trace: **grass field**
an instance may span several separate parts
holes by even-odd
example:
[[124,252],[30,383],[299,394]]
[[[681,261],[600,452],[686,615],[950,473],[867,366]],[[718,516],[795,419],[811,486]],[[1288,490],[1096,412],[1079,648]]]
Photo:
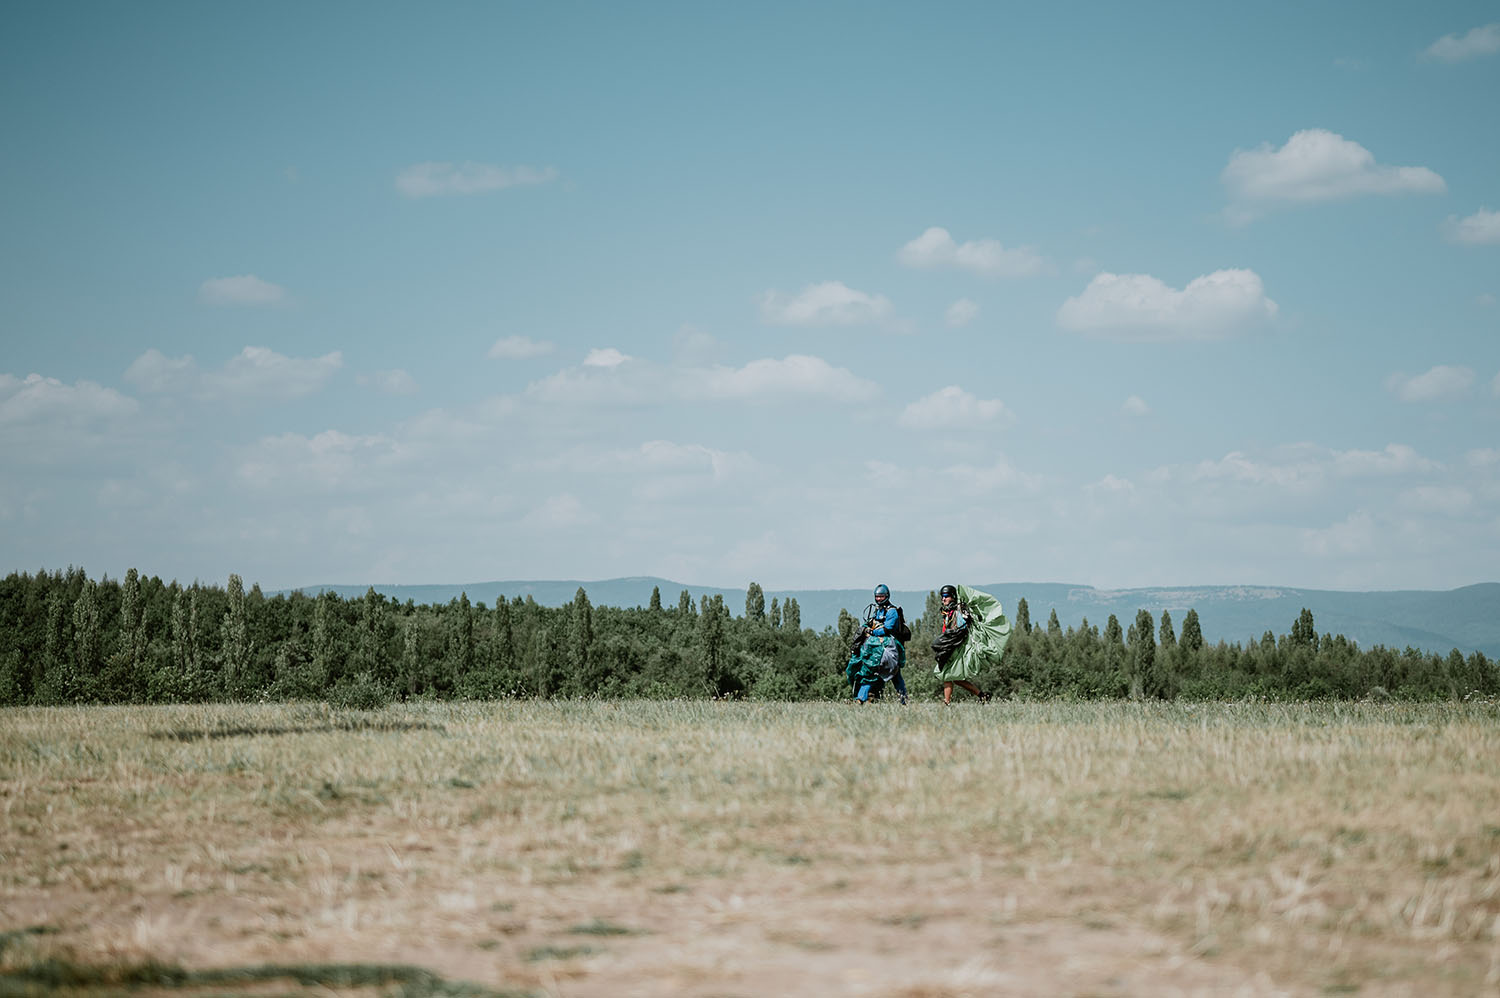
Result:
[[887,705],[647,702],[408,704],[369,714],[304,705],[0,710],[0,993],[725,995],[1245,994],[1470,995],[1500,993],[1500,713],[1496,705],[1095,704]]

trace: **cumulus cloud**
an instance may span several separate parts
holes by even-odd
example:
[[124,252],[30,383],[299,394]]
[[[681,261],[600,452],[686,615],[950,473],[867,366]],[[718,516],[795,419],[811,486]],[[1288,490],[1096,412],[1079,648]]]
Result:
[[683,392],[687,397],[750,399],[791,395],[813,396],[841,402],[863,401],[876,397],[879,387],[844,368],[834,366],[818,357],[792,354],[783,359],[759,359],[739,368],[717,367],[691,372],[682,380]]
[[1233,199],[1246,204],[1277,202],[1313,202],[1367,195],[1390,195],[1406,193],[1442,193],[1447,189],[1442,176],[1422,166],[1389,166],[1376,163],[1373,154],[1359,144],[1325,129],[1308,129],[1294,133],[1281,149],[1273,149],[1268,142],[1252,150],[1235,150],[1220,177]]
[[959,489],[971,496],[999,491],[1015,491],[1034,493],[1041,487],[1042,481],[1040,476],[1019,470],[1005,459],[1001,458],[991,465],[959,464],[942,469],[941,473]]
[[837,280],[807,285],[798,295],[789,296],[770,289],[759,298],[763,320],[773,324],[810,326],[851,325],[877,322],[888,317],[892,311],[892,304],[884,295],[867,293],[852,289]]
[[629,356],[612,347],[591,349],[582,362],[585,367],[610,368],[615,368],[629,360]]
[[1460,219],[1450,214],[1444,225],[1444,234],[1449,241],[1469,245],[1500,245],[1500,211],[1492,211],[1482,208],[1473,215]]
[[1413,448],[1406,444],[1388,444],[1382,451],[1351,450],[1333,453],[1333,471],[1344,476],[1395,475],[1432,471],[1440,467],[1437,463],[1423,457]]
[[1092,494],[1111,494],[1116,495],[1133,493],[1136,487],[1130,480],[1119,477],[1113,474],[1106,474],[1103,478],[1084,487],[1084,492]]
[[1429,58],[1452,63],[1495,54],[1500,51],[1500,22],[1473,28],[1463,35],[1449,34],[1432,43],[1423,53]]
[[1469,510],[1473,505],[1473,494],[1461,486],[1423,485],[1402,492],[1398,499],[1401,506],[1417,512],[1434,513],[1451,516],[1459,515]]
[[275,304],[285,300],[286,294],[282,287],[251,274],[209,279],[202,282],[199,289],[199,301],[213,305],[243,305],[250,306]]
[[550,353],[554,348],[553,343],[536,341],[524,336],[510,336],[499,338],[489,349],[486,356],[490,359],[529,359]]
[[1068,299],[1058,311],[1057,321],[1063,328],[1110,338],[1130,340],[1197,340],[1222,338],[1274,319],[1279,307],[1265,295],[1261,279],[1253,270],[1225,269],[1195,279],[1180,291],[1149,275],[1101,273],[1094,278],[1081,295]]
[[1192,468],[1187,478],[1192,481],[1227,481],[1258,486],[1267,486],[1284,489],[1302,489],[1322,479],[1322,470],[1315,461],[1306,460],[1283,463],[1258,461],[1242,452],[1234,451],[1217,460],[1203,460]]
[[505,167],[480,163],[423,162],[407,167],[398,174],[395,184],[400,193],[411,198],[420,198],[449,195],[468,195],[491,192],[511,187],[544,184],[557,179],[558,171],[552,167],[539,168],[528,166]]
[[1047,261],[1030,247],[1007,248],[997,240],[985,238],[957,244],[946,228],[934,226],[903,246],[898,255],[901,262],[909,267],[922,268],[953,267],[989,277],[1025,277],[1043,273],[1047,268]]
[[[190,355],[172,359],[153,347],[132,362],[124,375],[125,379],[146,392],[160,394],[190,394],[207,400],[227,396],[265,396],[287,398],[309,394],[317,389],[343,365],[341,352],[336,351],[317,358],[291,358],[264,347],[248,346],[217,371],[202,372]],[[383,372],[388,376],[403,376],[405,372]]]
[[900,425],[913,429],[928,430],[990,422],[1011,415],[999,399],[981,400],[958,386],[947,386],[923,398],[908,404],[898,418]]
[[374,487],[373,466],[395,453],[398,445],[385,435],[357,435],[328,430],[310,436],[288,433],[262,438],[243,450],[238,457],[235,470],[237,478],[246,485],[263,490],[324,492],[336,490],[355,490]]
[[1128,415],[1135,416],[1144,416],[1150,412],[1150,408],[1144,400],[1136,395],[1131,395],[1124,402],[1121,407],[1122,412]]
[[81,380],[69,385],[57,379],[33,373],[23,379],[7,374],[0,374],[0,424],[27,424],[40,422],[74,424],[86,423],[132,415],[140,405],[133,399],[114,390],[86,380]]
[[419,390],[415,380],[405,369],[391,369],[356,376],[356,383],[362,386],[371,387],[390,395],[413,395]]
[[1475,381],[1475,372],[1466,367],[1459,366],[1437,365],[1421,375],[1409,376],[1398,371],[1387,378],[1386,387],[1400,400],[1406,402],[1424,402],[1455,398],[1466,394]]
[[172,393],[190,390],[197,383],[198,369],[191,355],[174,358],[168,357],[155,348],[150,348],[133,362],[124,373],[124,379],[147,393]]
[[1303,548],[1308,553],[1323,557],[1334,555],[1347,557],[1371,553],[1375,550],[1379,533],[1374,517],[1361,509],[1353,513],[1341,521],[1322,528],[1302,529],[1300,533]]
[[957,328],[964,326],[976,318],[980,311],[979,305],[971,300],[963,297],[950,305],[945,313],[945,321],[948,326]]

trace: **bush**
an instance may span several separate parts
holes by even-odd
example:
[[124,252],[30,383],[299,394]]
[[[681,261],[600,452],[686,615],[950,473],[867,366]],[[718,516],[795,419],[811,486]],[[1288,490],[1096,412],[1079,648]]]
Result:
[[362,671],[351,679],[347,678],[336,684],[329,694],[328,701],[331,706],[348,709],[365,710],[376,710],[386,706],[393,700],[389,690],[376,681],[370,671]]

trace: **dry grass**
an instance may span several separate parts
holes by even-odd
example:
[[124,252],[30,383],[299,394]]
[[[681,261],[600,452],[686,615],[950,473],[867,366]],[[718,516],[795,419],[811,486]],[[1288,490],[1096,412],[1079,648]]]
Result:
[[1261,705],[995,704],[988,707],[526,702],[411,705],[363,715],[314,705],[3,710],[0,714],[0,973],[0,993],[60,987],[29,975],[47,959],[93,972],[74,981],[80,992],[121,986],[130,969],[153,965],[219,973],[196,984],[223,993],[227,974],[268,967],[388,967],[391,974],[314,980],[313,988],[358,992],[484,989],[567,995],[829,993],[923,996],[1012,993],[1474,994],[1500,991],[1500,714],[1495,705]]

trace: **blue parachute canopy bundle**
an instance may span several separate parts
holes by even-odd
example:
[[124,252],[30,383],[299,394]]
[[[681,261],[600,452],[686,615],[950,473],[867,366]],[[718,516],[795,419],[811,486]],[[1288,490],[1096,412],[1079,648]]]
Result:
[[957,587],[957,601],[968,622],[964,640],[945,662],[935,665],[934,672],[943,682],[973,679],[988,665],[998,664],[1012,632],[1012,625],[1004,613],[999,600],[984,592],[961,585]]

